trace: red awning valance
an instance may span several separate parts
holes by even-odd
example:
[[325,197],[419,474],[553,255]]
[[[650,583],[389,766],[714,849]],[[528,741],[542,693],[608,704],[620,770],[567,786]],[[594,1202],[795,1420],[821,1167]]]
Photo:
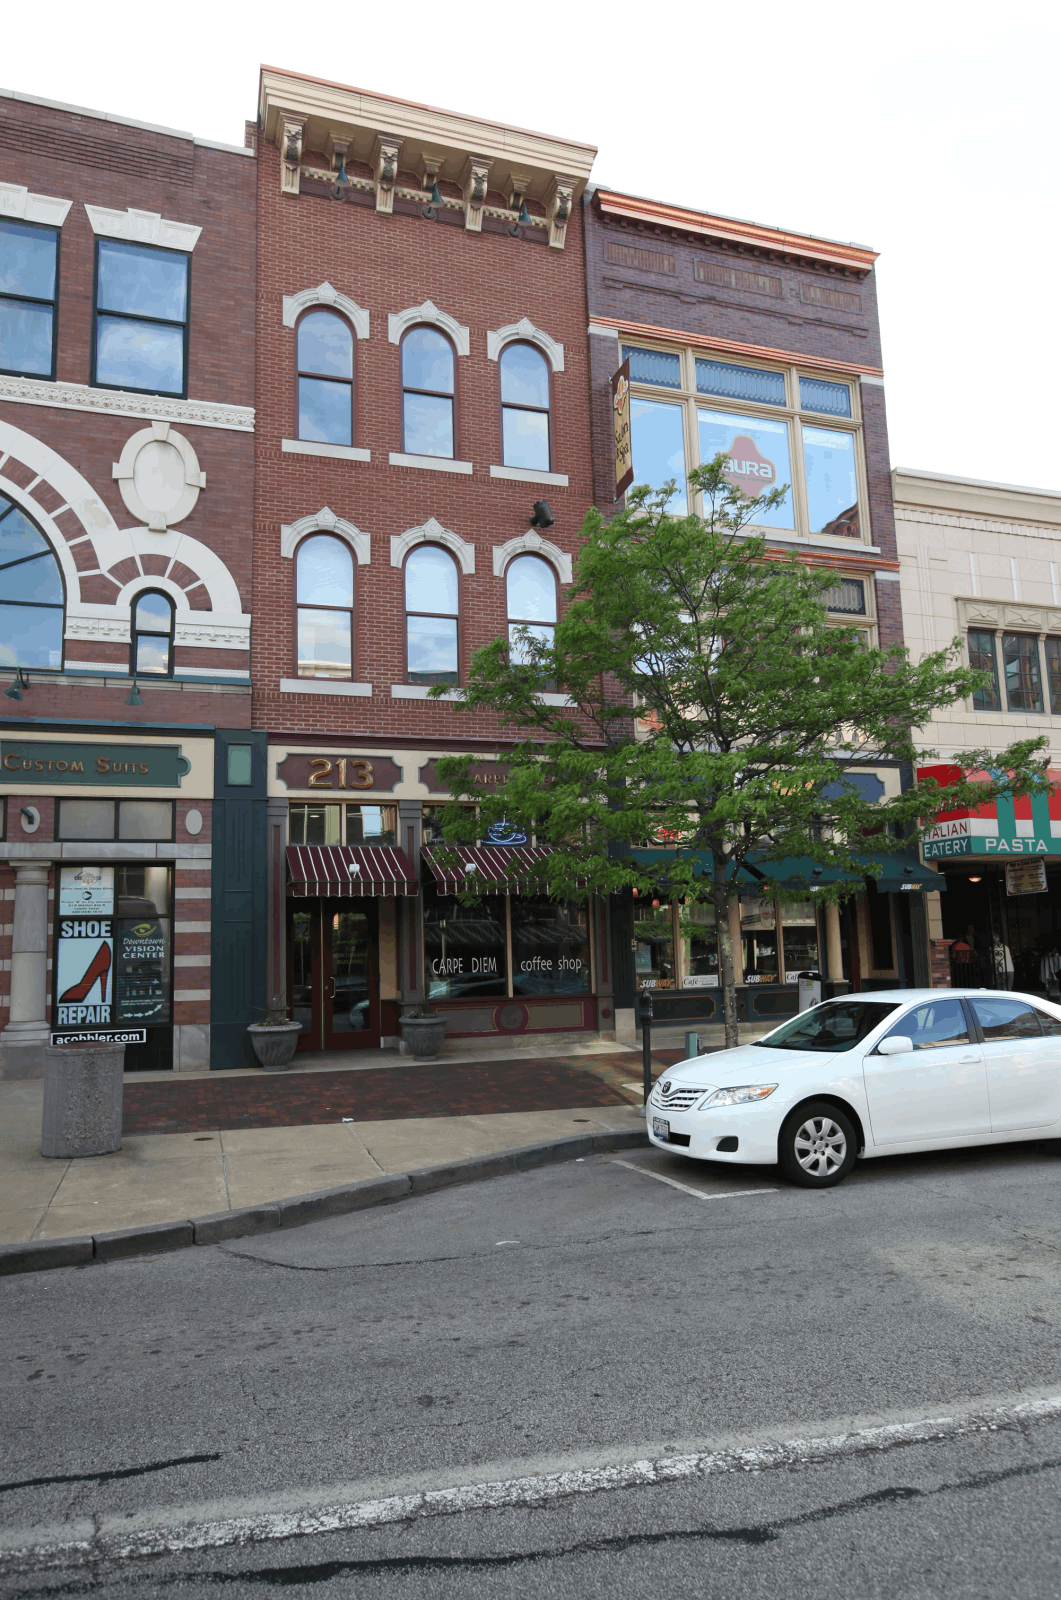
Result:
[[[528,870],[533,863],[547,859],[552,852],[549,846],[515,845],[484,845],[474,846],[437,845],[423,848],[422,858],[440,889],[452,891],[465,888],[469,878],[485,883],[496,892],[544,892],[537,876]],[[440,855],[445,858],[445,865],[439,859]]]
[[288,874],[292,895],[306,897],[359,897],[417,894],[416,871],[408,856],[400,849],[388,846],[330,846],[294,845],[287,848]]

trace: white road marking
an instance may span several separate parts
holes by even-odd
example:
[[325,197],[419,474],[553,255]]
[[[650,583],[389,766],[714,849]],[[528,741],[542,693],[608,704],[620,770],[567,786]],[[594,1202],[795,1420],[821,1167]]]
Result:
[[712,1193],[706,1193],[666,1176],[626,1161],[614,1160],[608,1164],[618,1165],[675,1188],[702,1200],[716,1200],[779,1192],[776,1187],[743,1191],[727,1191]]
[[316,1490],[316,1503],[297,1504],[294,1494],[272,1496],[273,1509],[262,1499],[242,1502],[244,1514],[202,1515],[212,1510],[223,1513],[228,1507],[157,1508],[130,1518],[115,1512],[54,1527],[0,1532],[0,1569],[24,1574],[30,1569],[70,1567],[173,1553],[200,1551],[389,1525],[428,1517],[547,1504],[576,1495],[732,1474],[801,1467],[921,1443],[935,1443],[1061,1418],[1061,1393],[990,1408],[780,1439],[759,1436],[731,1439],[711,1449],[578,1466],[519,1477],[343,1501]]

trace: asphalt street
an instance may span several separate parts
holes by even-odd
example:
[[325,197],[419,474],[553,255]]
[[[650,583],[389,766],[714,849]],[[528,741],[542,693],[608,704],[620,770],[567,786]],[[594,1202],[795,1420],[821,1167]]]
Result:
[[695,1596],[1053,1596],[1061,1594],[1061,1145],[1042,1143],[861,1164],[841,1187],[820,1193],[789,1188],[774,1170],[701,1166],[650,1150],[600,1157],[440,1193],[296,1230],[163,1256],[2,1280],[0,1594],[291,1595],[378,1597]]

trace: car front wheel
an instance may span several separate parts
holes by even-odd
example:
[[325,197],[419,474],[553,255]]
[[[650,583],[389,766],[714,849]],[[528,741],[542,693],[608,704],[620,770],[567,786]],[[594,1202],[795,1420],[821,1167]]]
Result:
[[795,1184],[806,1187],[823,1188],[839,1183],[847,1175],[854,1163],[858,1148],[856,1132],[849,1118],[835,1106],[824,1102],[811,1102],[796,1109],[785,1121],[779,1139],[779,1160],[786,1177]]

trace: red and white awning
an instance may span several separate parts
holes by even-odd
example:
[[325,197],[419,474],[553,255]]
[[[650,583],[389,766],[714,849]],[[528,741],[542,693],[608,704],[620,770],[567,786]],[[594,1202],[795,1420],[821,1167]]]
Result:
[[533,864],[547,859],[553,853],[549,846],[515,845],[481,845],[477,846],[436,845],[422,848],[422,858],[441,890],[456,891],[466,888],[469,881],[484,885],[484,892],[545,893],[545,887],[532,869]]
[[416,895],[418,888],[415,868],[403,850],[389,846],[330,846],[294,845],[287,848],[288,875],[291,894],[304,897],[356,897],[402,895]]

